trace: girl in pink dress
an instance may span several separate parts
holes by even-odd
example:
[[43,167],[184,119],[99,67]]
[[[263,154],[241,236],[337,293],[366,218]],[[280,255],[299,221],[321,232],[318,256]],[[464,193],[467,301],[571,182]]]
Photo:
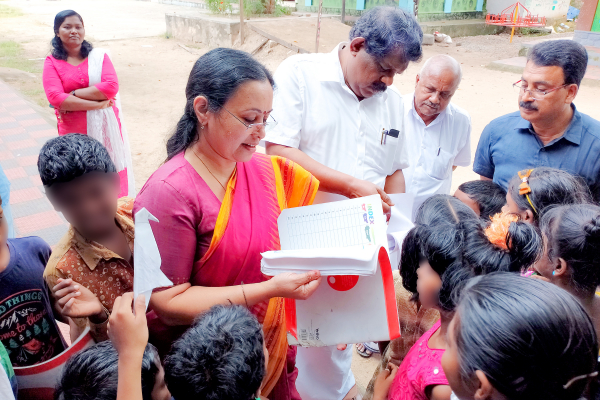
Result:
[[479,219],[473,211],[457,199],[447,195],[436,195],[426,201],[421,207],[417,215],[415,227],[409,231],[403,243],[400,265],[403,287],[413,295],[412,299],[420,309],[437,309],[440,313],[441,319],[419,338],[407,353],[399,367],[391,363],[377,377],[374,388],[373,400],[420,400],[437,399],[450,400],[451,391],[441,366],[441,358],[446,348],[445,334],[453,314],[453,289],[469,279],[468,269],[462,266],[463,239],[465,231],[472,229],[472,225],[479,223]]
[[120,106],[118,95],[119,84],[115,70],[107,54],[100,49],[92,49],[92,45],[84,40],[85,34],[84,24],[80,15],[73,10],[65,10],[56,15],[54,23],[55,36],[52,41],[52,54],[46,58],[43,71],[43,85],[48,100],[55,110],[59,135],[74,133],[87,134],[103,143],[107,148],[117,167],[121,180],[121,196],[134,196],[134,186],[130,152],[126,134],[119,118]]
[[[415,244],[414,249],[403,249],[401,266],[404,286],[414,294],[414,301],[418,301],[425,308],[434,308],[440,311],[441,319],[415,343],[404,359],[393,378],[387,397],[377,391],[380,396],[373,399],[408,400],[450,400],[451,391],[441,366],[441,358],[446,348],[446,330],[452,318],[454,306],[451,295],[452,289],[464,279],[466,270],[461,263],[463,225],[449,224],[437,225],[433,228],[425,225],[418,225],[410,231],[404,244]],[[419,260],[418,264],[409,262],[405,256],[409,253],[413,253],[412,260]]]
[[534,226],[507,216],[494,218],[489,226],[479,219],[463,219],[460,223],[446,217],[446,221],[430,217],[421,219],[438,222],[425,225],[418,222],[422,214],[436,214],[440,212],[432,198],[424,203],[417,216],[417,224],[404,239],[400,266],[403,286],[414,295],[413,300],[419,302],[421,307],[438,309],[442,318],[414,344],[399,367],[391,365],[377,377],[373,400],[450,400],[451,393],[445,374],[441,367],[442,356],[448,348],[447,330],[454,315],[456,298],[471,277],[501,271],[517,273],[536,262],[541,246],[541,239]]

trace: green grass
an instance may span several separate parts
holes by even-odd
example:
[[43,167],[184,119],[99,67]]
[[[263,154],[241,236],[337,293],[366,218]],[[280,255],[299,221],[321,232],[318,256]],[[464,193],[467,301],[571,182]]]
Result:
[[19,9],[5,5],[0,4],[0,18],[6,18],[17,17],[23,15],[23,14]]
[[40,73],[41,69],[35,65],[36,63],[25,58],[22,47],[20,44],[14,41],[2,41],[0,44],[0,67],[13,68],[32,73]]

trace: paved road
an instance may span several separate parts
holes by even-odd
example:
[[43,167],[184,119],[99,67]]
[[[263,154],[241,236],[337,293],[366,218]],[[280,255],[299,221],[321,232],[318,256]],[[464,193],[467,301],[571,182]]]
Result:
[[11,184],[10,202],[14,221],[16,237],[31,236],[39,236],[52,246],[56,244],[67,230],[68,226],[63,217],[54,210],[44,194],[42,183],[37,170],[37,162],[39,151],[45,141],[57,135],[56,128],[49,125],[45,119],[40,116],[30,104],[22,98],[4,82],[0,80],[0,163]]

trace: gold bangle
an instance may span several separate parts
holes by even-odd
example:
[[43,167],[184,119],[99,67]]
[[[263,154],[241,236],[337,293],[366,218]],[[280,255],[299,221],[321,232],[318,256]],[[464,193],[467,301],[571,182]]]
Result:
[[107,309],[103,303],[101,303],[103,311],[105,312],[107,317],[106,318],[104,321],[97,324],[94,325],[101,325],[107,323],[110,317],[110,313],[108,309]]
[[250,308],[248,304],[244,289],[243,284],[244,284],[242,280],[240,287],[241,286],[242,291],[244,298],[246,306],[249,309]]

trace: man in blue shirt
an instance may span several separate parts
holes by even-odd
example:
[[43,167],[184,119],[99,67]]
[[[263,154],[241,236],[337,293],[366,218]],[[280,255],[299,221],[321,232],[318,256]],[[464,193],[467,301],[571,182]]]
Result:
[[535,45],[529,52],[527,63],[522,75],[522,79],[513,85],[519,94],[519,111],[497,118],[487,125],[480,138],[475,157],[473,169],[483,179],[491,179],[506,189],[511,178],[521,170],[543,166],[561,169],[583,178],[589,186],[595,199],[600,201],[600,122],[578,111],[573,103],[587,67],[587,52],[583,46],[571,40],[553,40]]

